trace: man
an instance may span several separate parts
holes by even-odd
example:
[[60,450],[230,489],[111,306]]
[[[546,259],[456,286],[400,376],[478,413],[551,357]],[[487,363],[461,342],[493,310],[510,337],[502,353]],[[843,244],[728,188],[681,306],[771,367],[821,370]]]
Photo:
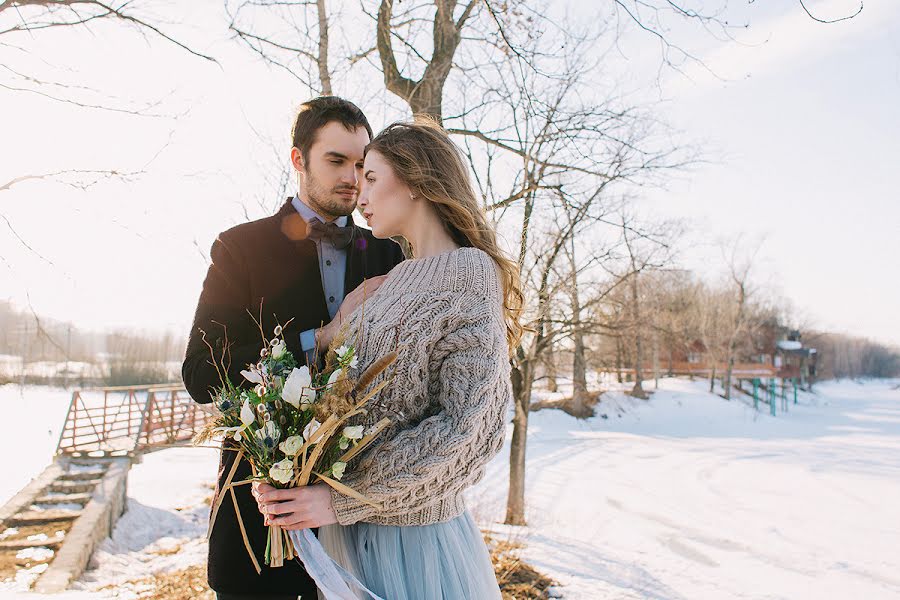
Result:
[[[282,324],[287,347],[301,364],[314,360],[318,327],[344,318],[347,307],[338,312],[347,292],[361,286],[364,279],[376,277],[365,285],[370,295],[386,273],[404,258],[396,242],[375,239],[368,230],[357,227],[350,218],[358,196],[364,150],[373,133],[363,113],[354,104],[336,97],[319,97],[303,104],[294,124],[291,161],[298,174],[299,192],[273,216],[237,226],[220,234],[211,247],[211,263],[199,300],[182,370],[186,388],[197,403],[211,403],[210,391],[221,383],[214,361],[224,360],[229,379],[236,384],[244,381],[239,371],[259,358],[263,338],[253,318],[260,319],[264,334],[271,339],[275,325]],[[283,567],[270,569],[262,563],[268,533],[248,485],[233,487],[247,536],[263,571],[258,575],[245,548],[233,502],[227,496],[221,505],[209,540],[208,581],[220,600],[234,600],[254,598],[315,600],[316,586],[297,561],[286,562]],[[225,449],[221,454],[216,498],[235,460],[235,452]],[[232,481],[239,482],[251,475],[249,463],[242,460]],[[359,298],[361,289],[349,296]]]

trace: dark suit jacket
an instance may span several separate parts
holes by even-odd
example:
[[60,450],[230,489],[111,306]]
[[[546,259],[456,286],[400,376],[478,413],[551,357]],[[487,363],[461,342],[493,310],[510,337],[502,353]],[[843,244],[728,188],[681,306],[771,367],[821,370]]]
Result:
[[[220,234],[211,248],[211,262],[198,303],[182,369],[185,387],[197,403],[211,403],[210,391],[220,384],[219,375],[212,363],[210,349],[203,340],[203,333],[219,358],[227,348],[231,361],[226,375],[236,384],[243,381],[240,371],[249,363],[258,361],[263,337],[247,311],[262,321],[263,333],[271,339],[275,326],[293,319],[284,331],[287,348],[302,365],[306,361],[299,342],[299,332],[320,326],[330,320],[324,296],[315,242],[306,239],[306,224],[288,201],[274,216],[239,225]],[[316,598],[315,586],[298,561],[293,561],[280,568],[270,569],[263,564],[267,530],[247,484],[234,488],[247,533],[263,572],[258,576],[245,550],[232,501],[226,497],[219,510],[209,544],[208,573],[210,585],[216,592],[257,596],[276,595],[302,595],[303,600]],[[384,274],[404,259],[399,245],[392,241],[375,239],[370,231],[354,226],[353,238],[348,249],[345,290],[347,294],[366,278]],[[235,459],[235,452],[223,451],[220,458],[216,498]],[[251,475],[248,461],[242,459],[234,478],[235,483]]]

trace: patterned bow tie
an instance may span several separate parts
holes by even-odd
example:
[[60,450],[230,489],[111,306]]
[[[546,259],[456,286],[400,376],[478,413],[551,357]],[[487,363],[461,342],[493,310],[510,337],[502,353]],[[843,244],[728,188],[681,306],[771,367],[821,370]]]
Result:
[[337,248],[341,249],[346,248],[350,244],[352,237],[352,226],[337,226],[332,222],[324,223],[316,219],[314,219],[309,222],[308,238],[314,240],[328,240]]

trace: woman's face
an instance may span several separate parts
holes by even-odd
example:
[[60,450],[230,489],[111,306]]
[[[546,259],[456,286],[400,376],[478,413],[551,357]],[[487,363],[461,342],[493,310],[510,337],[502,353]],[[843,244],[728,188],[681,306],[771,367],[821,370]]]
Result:
[[397,177],[387,160],[375,150],[371,150],[366,155],[363,168],[363,179],[357,205],[359,210],[372,230],[374,236],[383,239],[406,234],[406,227],[414,213],[414,201],[412,200],[410,188]]

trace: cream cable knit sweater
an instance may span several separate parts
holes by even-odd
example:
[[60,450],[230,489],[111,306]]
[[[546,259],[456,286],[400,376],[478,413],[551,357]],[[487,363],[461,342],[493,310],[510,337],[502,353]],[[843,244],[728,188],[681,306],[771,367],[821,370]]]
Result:
[[333,505],[340,525],[363,521],[389,525],[424,525],[450,520],[465,511],[462,491],[482,478],[485,464],[502,448],[506,411],[512,395],[501,284],[496,266],[489,254],[474,248],[462,248],[439,255],[406,261],[393,268],[377,293],[350,316],[348,343],[356,344],[358,364],[352,375],[357,376],[375,360],[396,348],[400,356],[390,370],[395,378],[371,403],[364,423],[368,427],[387,415],[393,422],[349,469],[342,482],[383,506],[380,510],[332,490]]

